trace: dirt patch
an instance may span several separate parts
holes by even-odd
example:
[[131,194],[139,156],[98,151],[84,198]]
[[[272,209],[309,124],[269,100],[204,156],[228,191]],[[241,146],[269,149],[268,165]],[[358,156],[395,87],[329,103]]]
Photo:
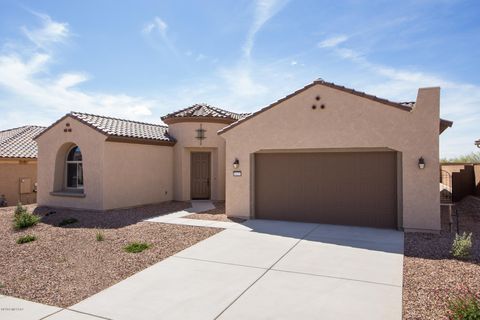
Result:
[[404,319],[446,319],[448,304],[450,300],[467,292],[480,293],[480,200],[469,196],[456,205],[459,216],[458,224],[460,232],[473,232],[473,256],[467,261],[460,261],[452,258],[450,252],[457,225],[455,220],[453,224],[453,233],[448,232],[448,212],[446,208],[442,208],[442,232],[438,235],[415,233],[405,233],[405,248],[403,294],[403,313]]
[[215,209],[199,213],[195,213],[184,217],[185,218],[203,220],[211,220],[216,221],[233,222],[241,223],[247,220],[244,219],[228,217],[227,216],[225,212],[225,202],[223,201],[215,201],[214,204],[215,205]]
[[[187,208],[189,203],[171,202],[163,204],[133,209],[114,210],[103,213],[99,212],[68,210],[28,207],[30,211],[34,210],[43,216],[42,221],[36,226],[23,231],[13,231],[12,224],[14,207],[0,209],[0,271],[0,293],[46,304],[62,307],[70,306],[206,238],[220,231],[222,229],[142,222],[146,218]],[[133,241],[150,243],[151,248],[140,253],[128,253],[123,250],[124,246]],[[16,240],[20,237],[28,234],[34,235],[38,238],[33,242],[17,245]],[[66,218],[76,218],[78,222],[61,227],[57,225]],[[104,241],[97,241],[97,232],[104,234]],[[54,210],[54,214],[45,215]]]

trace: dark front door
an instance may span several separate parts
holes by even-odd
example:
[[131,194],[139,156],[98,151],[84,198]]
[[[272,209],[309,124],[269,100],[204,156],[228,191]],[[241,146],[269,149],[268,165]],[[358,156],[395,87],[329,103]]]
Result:
[[210,199],[210,152],[191,152],[191,199]]

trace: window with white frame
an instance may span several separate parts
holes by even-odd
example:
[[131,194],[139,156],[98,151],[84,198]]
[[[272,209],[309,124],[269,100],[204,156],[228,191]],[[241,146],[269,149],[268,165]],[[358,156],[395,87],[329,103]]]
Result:
[[67,155],[66,164],[66,189],[83,189],[83,173],[82,154],[78,146],[73,146],[70,150]]

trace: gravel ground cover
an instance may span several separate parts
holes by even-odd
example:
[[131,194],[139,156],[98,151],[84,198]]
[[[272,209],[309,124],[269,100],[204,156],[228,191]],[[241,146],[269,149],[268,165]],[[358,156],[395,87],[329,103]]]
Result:
[[234,222],[241,223],[247,220],[243,219],[237,218],[228,218],[225,212],[225,202],[223,201],[215,201],[214,204],[215,205],[215,209],[199,213],[196,213],[183,217],[186,218],[202,220],[212,220],[217,221]]
[[438,235],[415,233],[405,233],[405,248],[403,294],[403,319],[447,319],[447,310],[449,301],[468,292],[475,293],[480,293],[480,198],[470,197],[464,199],[456,205],[456,209],[459,213],[459,231],[473,232],[473,254],[470,260],[464,261],[457,260],[452,258],[450,252],[456,229],[456,221],[454,221],[454,228],[452,233],[448,232],[448,213],[446,208],[442,208],[442,232]]
[[[27,206],[30,210],[42,216],[41,222],[36,226],[20,231],[13,231],[12,224],[14,207],[0,209],[0,294],[8,295],[59,307],[68,307],[196,243],[220,231],[222,229],[143,222],[143,219],[184,209],[190,207],[189,203],[171,202],[138,208],[100,212],[58,209],[52,214],[50,209]],[[134,241],[150,243],[152,247],[140,253],[130,253],[123,251],[126,245]],[[37,236],[35,241],[18,245],[15,240],[27,234]],[[76,218],[78,222],[61,227],[57,227],[60,222],[68,218]],[[103,233],[104,241],[97,241],[98,232]]]

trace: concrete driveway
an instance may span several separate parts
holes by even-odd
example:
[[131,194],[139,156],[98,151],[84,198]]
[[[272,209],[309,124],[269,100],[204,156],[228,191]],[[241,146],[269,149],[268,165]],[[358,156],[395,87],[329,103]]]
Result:
[[245,223],[252,231],[230,229],[221,232],[69,308],[46,319],[61,319],[74,313],[81,319],[96,319],[96,316],[111,319],[323,319],[399,319],[402,315],[403,233],[397,231],[276,221],[252,220]]

